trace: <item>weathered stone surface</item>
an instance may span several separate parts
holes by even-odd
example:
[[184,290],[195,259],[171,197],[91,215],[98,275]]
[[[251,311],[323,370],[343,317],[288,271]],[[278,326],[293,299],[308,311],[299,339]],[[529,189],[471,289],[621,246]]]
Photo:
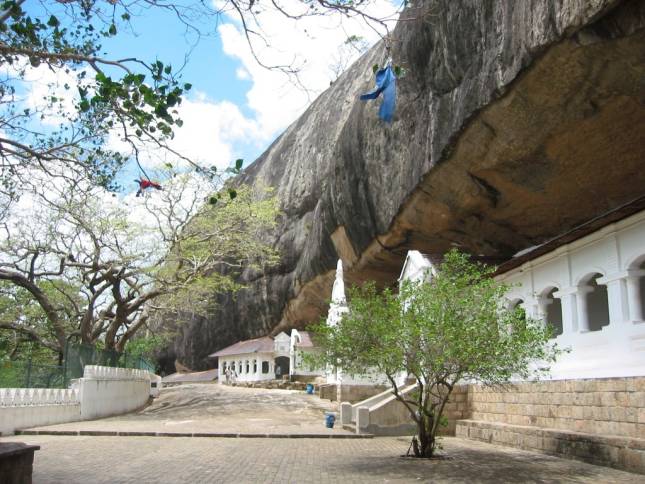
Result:
[[384,58],[384,46],[377,45],[346,72],[240,177],[240,182],[262,181],[276,188],[285,215],[274,240],[284,256],[280,265],[261,274],[243,274],[248,288],[235,296],[218,296],[219,312],[208,320],[192,320],[181,326],[182,334],[168,353],[168,362],[176,358],[196,370],[210,365],[204,356],[240,339],[305,325],[326,311],[336,259],[343,258],[348,283],[370,279],[389,284],[397,277],[406,251],[411,248],[438,255],[453,245],[495,261],[509,259],[515,252],[541,242],[643,194],[645,135],[645,0],[492,1],[436,0],[408,10],[394,33],[393,57],[410,72],[398,85],[398,109],[392,126],[377,119],[377,104],[357,101],[358,94],[369,89],[373,83],[371,66]]

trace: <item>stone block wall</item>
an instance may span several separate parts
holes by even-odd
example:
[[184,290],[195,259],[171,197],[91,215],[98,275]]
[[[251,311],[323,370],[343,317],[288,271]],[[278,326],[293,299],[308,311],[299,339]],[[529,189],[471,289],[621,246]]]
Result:
[[472,420],[570,431],[601,435],[617,435],[634,438],[645,438],[645,377],[549,381],[514,384],[503,390],[483,387],[479,385],[471,385],[468,394],[468,403],[471,412],[470,416]]
[[471,413],[470,404],[468,400],[469,394],[469,385],[461,385],[454,388],[449,400],[444,408],[443,416],[447,418],[448,423],[447,427],[441,427],[440,434],[453,436],[455,435],[456,423],[458,420],[470,418]]
[[527,449],[645,474],[645,377],[615,378],[527,382],[510,385],[504,389],[487,388],[480,385],[469,385],[467,400],[471,418],[457,421],[456,436]]

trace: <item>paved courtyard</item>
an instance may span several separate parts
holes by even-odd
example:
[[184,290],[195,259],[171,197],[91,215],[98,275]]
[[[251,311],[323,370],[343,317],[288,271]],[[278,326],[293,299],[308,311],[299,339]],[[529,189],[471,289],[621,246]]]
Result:
[[216,438],[56,436],[20,436],[0,439],[0,441],[18,440],[41,445],[41,450],[35,453],[34,483],[256,483],[260,482],[293,483],[431,482],[442,483],[489,483],[510,482],[553,483],[630,483],[643,482],[643,476],[524,451],[453,438],[444,438],[444,459],[428,460],[402,458],[408,447],[408,438],[379,438],[363,440]]
[[163,389],[160,396],[149,406],[141,411],[116,417],[48,426],[39,429],[67,431],[127,431],[134,432],[207,433],[316,434],[350,434],[337,426],[331,431],[324,426],[324,412],[337,410],[337,404],[300,391],[295,391],[233,387],[214,384],[188,384]]
[[[295,438],[169,437],[62,435],[23,435],[0,438],[0,442],[17,441],[40,445],[42,450],[35,452],[34,483],[247,483],[265,482],[324,483],[395,482],[479,483],[517,482],[624,483],[643,482],[643,476],[525,451],[455,438],[444,438],[441,459],[423,460],[402,457],[409,447],[409,438],[338,439],[322,438],[334,435],[341,437],[350,433],[340,429],[327,430],[323,423],[324,411],[336,410],[335,404],[301,392],[223,387],[218,385],[195,384],[164,389],[161,396],[151,405],[139,412],[112,418],[42,427],[46,431],[78,432],[83,431],[190,433],[219,433],[300,436]],[[318,434],[321,438],[303,438],[302,434]]]

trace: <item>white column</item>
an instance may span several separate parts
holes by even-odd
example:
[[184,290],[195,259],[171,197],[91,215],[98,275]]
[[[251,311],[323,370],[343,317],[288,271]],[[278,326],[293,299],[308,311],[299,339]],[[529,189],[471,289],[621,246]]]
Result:
[[531,318],[539,320],[544,323],[545,319],[545,313],[543,313],[542,309],[539,302],[537,298],[533,297],[528,297],[519,305],[524,308],[527,318]]
[[641,277],[645,277],[645,270],[632,270],[628,271],[625,279],[626,283],[628,306],[629,320],[633,322],[642,322],[645,318],[645,313],[643,305],[644,303],[641,298],[640,287],[640,283]]
[[624,279],[625,277],[625,273],[615,273],[604,277],[598,278],[597,283],[607,286],[610,325],[615,324],[621,324],[629,320],[628,309],[626,284]]
[[593,291],[592,287],[585,285],[577,287],[576,298],[577,308],[577,312],[578,332],[589,332],[589,321],[587,299],[587,294]]
[[577,288],[575,287],[570,287],[561,289],[553,294],[554,297],[560,299],[562,308],[563,328],[563,336],[575,333],[578,331],[578,320],[576,296]]

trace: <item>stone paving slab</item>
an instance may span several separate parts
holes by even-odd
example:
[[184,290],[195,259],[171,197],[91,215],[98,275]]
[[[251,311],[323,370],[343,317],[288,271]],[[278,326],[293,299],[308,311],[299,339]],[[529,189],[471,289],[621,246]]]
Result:
[[23,430],[42,432],[71,433],[75,435],[81,433],[110,433],[106,436],[128,432],[132,435],[143,435],[154,436],[161,434],[193,436],[198,433],[212,434],[257,435],[293,435],[297,434],[322,436],[337,435],[354,435],[343,429],[339,422],[333,429],[327,429],[324,424],[325,412],[337,412],[338,404],[301,391],[232,387],[215,384],[186,384],[181,386],[164,388],[151,405],[140,411],[119,416],[88,421],[72,422]]
[[210,439],[142,437],[55,436],[38,435],[0,438],[0,442],[21,441],[42,446],[36,454],[34,465],[34,483],[98,483],[365,483],[369,482],[490,483],[642,483],[644,476],[526,451],[454,438],[443,438],[442,459],[425,460],[401,457],[409,446],[409,439],[389,437],[353,440],[309,439]]

